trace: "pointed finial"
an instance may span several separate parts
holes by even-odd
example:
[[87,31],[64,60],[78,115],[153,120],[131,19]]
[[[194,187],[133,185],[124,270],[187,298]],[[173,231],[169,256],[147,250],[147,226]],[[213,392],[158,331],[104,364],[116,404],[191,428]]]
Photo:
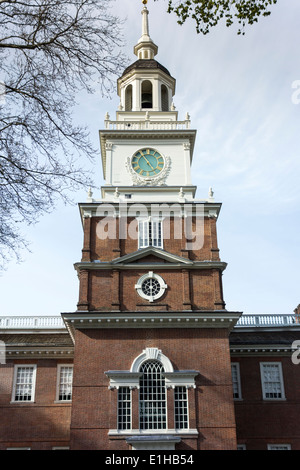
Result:
[[142,35],[137,43],[134,48],[134,52],[138,57],[138,59],[153,59],[155,55],[156,55],[158,51],[158,47],[154,43],[151,38],[149,34],[149,25],[148,18],[149,12],[147,8],[147,4],[148,0],[141,0],[144,6],[141,12],[142,16]]

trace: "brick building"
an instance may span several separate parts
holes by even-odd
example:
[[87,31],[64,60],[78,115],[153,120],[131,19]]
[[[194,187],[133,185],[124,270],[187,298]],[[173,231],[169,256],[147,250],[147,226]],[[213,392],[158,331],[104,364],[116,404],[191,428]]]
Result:
[[76,311],[51,318],[1,318],[2,364],[0,370],[0,448],[111,450],[148,449],[161,450],[219,450],[283,448],[300,449],[300,431],[298,422],[300,375],[297,365],[297,341],[300,337],[296,315],[263,318],[226,310],[222,286],[222,275],[226,267],[219,254],[216,223],[222,205],[214,200],[212,190],[206,199],[197,200],[191,180],[191,168],[196,131],[191,129],[189,115],[181,122],[172,104],[176,81],[166,68],[156,61],[157,47],[149,36],[148,11],[145,5],[142,11],[142,35],[134,49],[138,59],[126,69],[118,81],[119,108],[114,122],[107,114],[104,129],[100,131],[101,152],[105,184],[101,191],[101,200],[95,200],[90,193],[86,202],[79,204],[84,234],[82,260],[74,264],[79,278],[79,297]]

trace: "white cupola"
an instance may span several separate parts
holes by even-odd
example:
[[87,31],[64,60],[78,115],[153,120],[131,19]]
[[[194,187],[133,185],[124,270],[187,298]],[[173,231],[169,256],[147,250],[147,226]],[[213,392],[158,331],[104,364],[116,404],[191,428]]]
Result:
[[[142,10],[142,34],[138,42],[134,47],[134,52],[138,60],[125,69],[118,81],[118,94],[120,97],[120,102],[119,111],[124,112],[162,112],[171,113],[175,116],[172,101],[175,90],[175,86],[176,82],[167,69],[154,59],[157,54],[158,48],[151,38],[149,32],[149,12],[144,1],[144,6]],[[125,116],[119,115],[119,119],[123,120]],[[172,115],[167,118],[172,120]]]
[[190,128],[190,118],[188,113],[183,121],[178,121],[178,113],[173,104],[176,82],[167,69],[156,60],[158,48],[149,35],[149,13],[146,6],[147,0],[143,0],[142,19],[142,35],[133,49],[138,59],[127,67],[118,81],[118,94],[120,98],[120,104],[116,114],[116,120],[111,120],[108,113],[105,118],[105,129],[100,132],[100,138],[103,173],[106,184],[102,188],[102,199],[109,202],[126,201],[144,203],[170,202],[181,203],[193,201],[196,189],[191,182],[191,165],[193,154],[196,131]]

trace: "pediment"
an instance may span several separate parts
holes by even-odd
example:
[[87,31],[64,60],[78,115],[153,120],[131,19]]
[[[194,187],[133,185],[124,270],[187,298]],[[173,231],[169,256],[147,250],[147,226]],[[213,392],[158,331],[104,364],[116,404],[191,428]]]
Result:
[[188,266],[194,263],[190,260],[155,247],[147,247],[134,252],[115,259],[111,263],[116,265],[131,264],[176,264],[176,265],[180,264],[184,266]]

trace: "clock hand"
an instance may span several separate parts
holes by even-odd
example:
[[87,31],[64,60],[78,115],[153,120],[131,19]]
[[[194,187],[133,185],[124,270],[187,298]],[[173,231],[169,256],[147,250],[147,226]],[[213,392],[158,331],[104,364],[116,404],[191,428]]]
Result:
[[151,168],[154,172],[154,168],[153,167],[145,156],[143,154],[143,156],[147,163]]

